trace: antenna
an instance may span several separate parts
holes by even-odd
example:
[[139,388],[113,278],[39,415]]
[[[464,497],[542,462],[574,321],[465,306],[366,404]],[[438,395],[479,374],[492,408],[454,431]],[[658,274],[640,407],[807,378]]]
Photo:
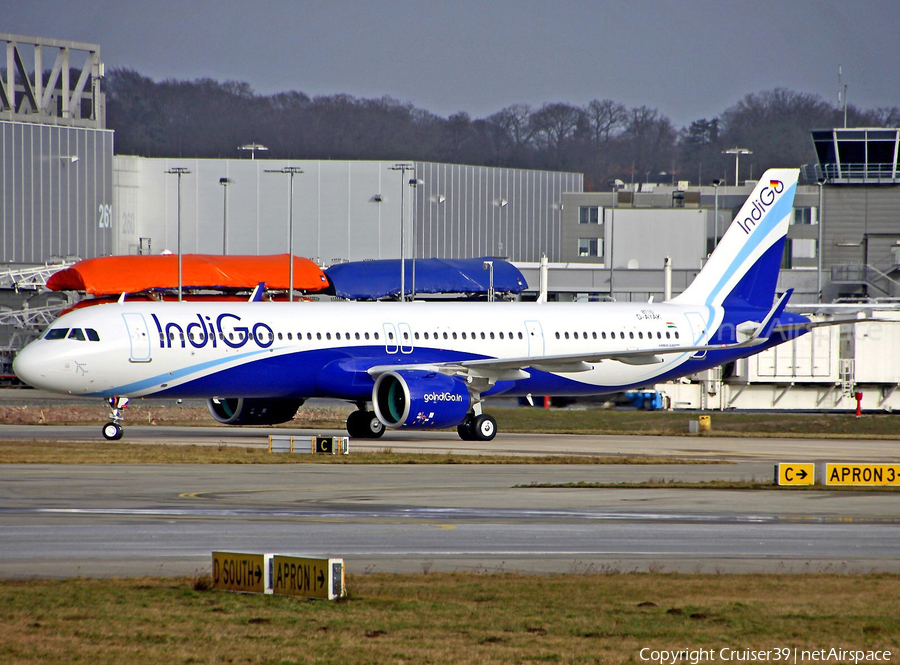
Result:
[[842,65],[839,65],[838,72],[838,81],[839,85],[838,100],[838,105],[843,107],[844,116],[843,121],[843,127],[847,129],[847,100],[848,84],[844,83],[842,90],[840,89],[842,78]]

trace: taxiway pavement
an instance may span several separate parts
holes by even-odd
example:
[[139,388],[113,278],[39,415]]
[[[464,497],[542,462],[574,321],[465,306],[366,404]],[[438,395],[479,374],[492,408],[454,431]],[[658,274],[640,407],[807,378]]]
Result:
[[[900,572],[900,520],[896,493],[857,491],[541,488],[539,484],[659,480],[771,479],[773,461],[824,459],[871,461],[889,458],[897,444],[890,442],[821,442],[798,440],[728,440],[655,437],[575,437],[502,434],[491,445],[491,451],[529,453],[548,450],[594,454],[659,454],[729,460],[723,464],[609,465],[0,465],[0,577],[36,577],[177,575],[207,572],[212,550],[258,551],[344,557],[349,571],[504,570],[571,572],[653,570],[695,572],[736,572],[879,571]],[[227,440],[242,445],[264,445],[256,432],[201,428],[130,428],[127,441],[195,442]],[[376,448],[461,451],[462,441],[444,434],[373,442]],[[0,438],[19,437],[19,428],[1,427]],[[61,428],[60,438],[81,436],[80,428]],[[44,427],[40,439],[56,436],[55,428]]]

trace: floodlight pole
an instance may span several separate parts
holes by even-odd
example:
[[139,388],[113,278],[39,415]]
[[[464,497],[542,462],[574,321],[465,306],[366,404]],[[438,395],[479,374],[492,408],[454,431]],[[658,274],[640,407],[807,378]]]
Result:
[[399,163],[389,168],[394,171],[400,171],[401,175],[401,213],[400,236],[400,302],[405,302],[405,247],[404,238],[405,216],[405,199],[406,179],[405,174],[409,171],[414,171],[414,165],[410,163]]
[[614,215],[618,197],[617,195],[620,181],[615,180],[610,184],[612,185],[613,199],[610,218],[609,231],[609,247],[606,253],[609,260],[609,282],[610,298],[614,299],[613,291],[614,283],[613,252]]
[[173,174],[177,176],[177,200],[176,223],[177,249],[178,294],[178,301],[183,302],[183,279],[182,256],[181,223],[181,176],[190,173],[189,169],[182,167],[174,167],[164,172],[167,174]]
[[223,188],[223,256],[227,254],[227,189],[228,185],[233,184],[235,180],[225,177],[219,179],[219,183]]
[[714,242],[714,248],[717,247],[719,236],[719,193],[718,191],[721,184],[722,184],[720,180],[717,179],[712,182],[715,190],[715,201],[714,205],[715,215]]
[[416,209],[416,190],[419,185],[424,184],[423,180],[414,177],[409,180],[410,189],[411,187],[413,197],[411,203],[412,249],[411,292],[411,300],[415,300],[416,296],[416,270],[417,248],[417,228],[415,211]]
[[294,229],[293,220],[293,183],[294,175],[303,173],[302,168],[298,167],[286,166],[281,169],[265,170],[268,173],[279,173],[288,174],[290,178],[289,215],[289,236],[288,240],[289,248],[289,302],[293,302],[294,298],[294,265],[293,242],[293,233]]
[[268,147],[264,145],[253,142],[255,143],[246,144],[238,146],[238,150],[251,151],[251,160],[255,162],[255,151],[268,151]]
[[735,157],[735,186],[737,187],[739,184],[739,161],[740,155],[747,155],[754,154],[749,149],[736,147],[722,152],[722,154],[733,154]]

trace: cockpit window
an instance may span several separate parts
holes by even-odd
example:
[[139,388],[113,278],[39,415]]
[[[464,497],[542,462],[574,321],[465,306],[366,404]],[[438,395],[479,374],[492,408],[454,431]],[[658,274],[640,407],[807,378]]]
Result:
[[52,329],[47,332],[45,336],[45,340],[52,340],[65,339],[70,329],[66,328],[59,328],[55,329]]
[[71,329],[71,330],[68,336],[69,339],[80,341],[86,341],[86,338],[82,329]]
[[89,340],[95,342],[100,342],[100,337],[96,330],[89,328],[84,329],[88,339]]

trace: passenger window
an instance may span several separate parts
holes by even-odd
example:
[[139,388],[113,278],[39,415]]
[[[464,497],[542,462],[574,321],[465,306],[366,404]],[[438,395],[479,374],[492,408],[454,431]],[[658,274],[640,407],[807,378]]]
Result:
[[638,336],[641,339],[643,339],[643,334],[644,333],[640,332],[639,331]]
[[678,339],[679,339],[680,335],[679,337],[679,333],[677,330],[675,333],[675,338]]
[[606,340],[607,336],[606,332],[602,332],[601,335],[602,339]]
[[574,339],[578,339],[579,337],[579,336],[578,332],[574,332],[573,335]]
[[457,338],[457,333],[455,332],[452,333],[452,337],[455,341]]
[[494,332],[490,332],[490,339],[495,339],[495,336]]
[[518,333],[518,337],[520,340],[523,339],[523,334],[524,333],[520,332]]
[[364,334],[364,338],[367,340],[369,340],[370,336],[368,332],[365,332]]
[[634,334],[633,332],[629,332],[629,337],[630,339],[634,339]]
[[560,334],[561,333],[557,332],[555,334],[556,339],[560,339]]
[[64,339],[68,335],[69,329],[67,328],[60,328],[56,329],[52,329],[47,332],[45,336],[45,340],[51,340]]
[[373,333],[375,341],[376,340],[379,340],[380,337],[378,332]]
[[283,339],[283,335],[280,331],[277,336],[279,341],[282,341]]
[[569,336],[569,332],[565,332],[564,335],[565,339],[569,339],[570,335]]
[[429,338],[429,333],[427,332],[426,332],[422,334],[424,334],[424,339],[428,340]]
[[448,333],[444,332],[443,335],[443,339],[447,340],[449,338]]
[[356,340],[360,340],[360,333],[356,332],[355,334],[355,338]]
[[466,332],[462,332],[461,335],[462,335],[462,339],[465,340],[467,339],[467,334]]
[[485,333],[483,332],[480,334],[481,338],[481,339],[485,339],[486,337]]

